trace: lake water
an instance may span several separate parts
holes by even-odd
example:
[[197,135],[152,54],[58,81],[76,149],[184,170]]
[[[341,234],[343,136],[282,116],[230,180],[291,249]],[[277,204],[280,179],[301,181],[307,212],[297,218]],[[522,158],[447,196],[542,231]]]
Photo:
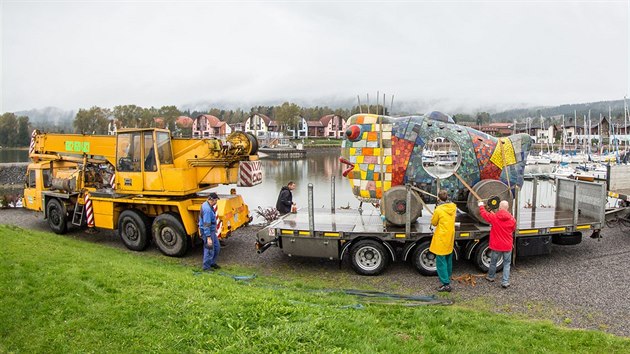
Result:
[[[256,215],[255,211],[259,206],[263,208],[274,207],[281,187],[286,185],[290,181],[296,182],[297,186],[293,193],[295,201],[299,208],[307,208],[308,202],[308,184],[312,182],[314,193],[314,207],[319,208],[331,208],[331,178],[335,176],[335,204],[336,208],[349,206],[354,209],[358,208],[359,202],[352,193],[348,179],[341,176],[344,167],[338,162],[339,154],[335,152],[329,152],[310,155],[304,159],[279,160],[273,159],[262,159],[264,178],[262,184],[252,187],[236,187],[238,193],[242,195],[245,201],[249,205],[252,215]],[[552,205],[555,200],[555,193],[552,182],[540,181],[537,199],[539,205]],[[20,159],[28,154],[28,150],[14,150],[2,149],[0,154],[5,153],[0,161],[6,162],[25,161]],[[527,201],[532,199],[532,182],[525,181],[521,194],[521,200],[523,204]],[[534,165],[526,167],[526,173],[547,173],[551,171],[553,165],[539,166]],[[218,187],[212,190],[221,194],[228,194],[235,185]],[[364,209],[369,210],[372,206],[364,203]]]
[[[280,189],[290,181],[296,182],[296,188],[293,192],[293,198],[299,208],[306,208],[308,204],[308,184],[313,183],[314,204],[316,208],[324,207],[329,209],[331,205],[331,182],[333,175],[335,179],[335,206],[351,206],[356,209],[359,203],[352,193],[348,179],[341,176],[344,166],[338,161],[339,153],[329,153],[315,154],[304,159],[281,160],[271,159],[261,159],[264,175],[263,182],[259,185],[252,187],[237,187],[237,193],[241,194],[251,210],[260,207],[265,208],[275,206]],[[233,186],[220,186],[214,189],[219,193],[228,193]]]
[[0,150],[0,163],[24,162],[29,162],[28,153],[28,149],[12,149],[4,148]]

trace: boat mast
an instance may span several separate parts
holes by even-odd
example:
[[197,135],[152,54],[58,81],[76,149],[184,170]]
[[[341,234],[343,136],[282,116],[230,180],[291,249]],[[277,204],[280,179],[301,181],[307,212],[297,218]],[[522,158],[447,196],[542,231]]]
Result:
[[582,151],[585,155],[587,152],[586,137],[586,133],[587,123],[586,114],[584,114],[583,117],[583,122],[582,141],[582,147],[583,149]]
[[626,100],[626,96],[624,96],[624,128],[623,132],[624,136],[624,145],[623,143],[624,151],[624,156],[627,151],[627,135],[628,137],[627,130],[627,114],[628,110]]
[[602,115],[600,112],[599,117],[599,123],[597,123],[597,136],[598,134],[597,143],[598,147],[597,148],[599,155],[600,161],[601,159],[602,153],[604,152],[604,148],[602,145]]
[[577,155],[577,140],[575,135],[577,134],[578,125],[577,120],[577,113],[575,109],[574,112],[574,137],[573,135],[574,143],[574,150]]
[[611,137],[612,137],[614,133],[614,129],[612,117],[611,112],[611,107],[609,104],[609,114],[608,118],[609,122],[609,133],[608,131],[609,137],[609,144],[608,148],[609,154],[612,150],[612,144]]
[[588,154],[590,160],[591,152],[592,139],[591,134],[591,111],[589,108],[588,115]]
[[623,96],[623,144],[624,156],[628,151],[628,105],[626,102],[626,96]]
[[565,152],[565,148],[566,150],[565,144],[566,136],[565,131],[564,114],[562,116],[562,152],[563,155]]

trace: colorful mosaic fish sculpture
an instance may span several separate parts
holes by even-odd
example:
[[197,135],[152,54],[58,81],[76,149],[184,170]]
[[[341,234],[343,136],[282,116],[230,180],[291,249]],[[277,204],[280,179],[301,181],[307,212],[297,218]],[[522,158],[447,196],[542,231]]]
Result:
[[[466,187],[459,178],[453,174],[439,179],[439,189],[446,189],[452,199],[460,209],[467,211],[469,188],[484,180],[499,180],[512,194],[515,186],[522,186],[526,159],[531,145],[531,138],[526,134],[518,134],[507,137],[497,138],[471,128],[453,123],[451,118],[438,112],[433,112],[429,115],[394,118],[386,116],[370,114],[357,114],[348,119],[340,161],[347,166],[342,175],[349,179],[353,193],[361,202],[380,203],[389,190],[397,186],[411,185],[435,195],[438,188],[436,175],[428,172],[423,162],[423,150],[432,142],[441,139],[447,140],[458,148],[458,163],[454,170],[469,187]],[[423,200],[430,202],[430,197],[422,195]]]

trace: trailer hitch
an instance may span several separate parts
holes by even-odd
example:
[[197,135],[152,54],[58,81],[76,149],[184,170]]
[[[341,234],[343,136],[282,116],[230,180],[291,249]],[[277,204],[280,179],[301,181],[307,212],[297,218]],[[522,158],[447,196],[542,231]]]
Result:
[[276,246],[278,242],[278,238],[276,238],[271,241],[264,244],[261,243],[257,241],[255,245],[256,249],[258,254],[260,254],[267,250],[268,248],[272,246]]

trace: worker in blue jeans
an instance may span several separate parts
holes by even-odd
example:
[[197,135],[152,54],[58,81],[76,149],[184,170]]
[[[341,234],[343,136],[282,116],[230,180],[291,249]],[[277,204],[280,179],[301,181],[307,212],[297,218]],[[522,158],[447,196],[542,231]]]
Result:
[[198,225],[200,234],[202,238],[204,247],[203,258],[203,271],[210,271],[213,269],[220,269],[220,266],[216,262],[217,259],[220,252],[220,244],[216,232],[216,228],[217,222],[215,213],[213,207],[216,205],[219,198],[216,193],[213,192],[209,194],[207,201],[203,203],[200,210],[199,221]]

